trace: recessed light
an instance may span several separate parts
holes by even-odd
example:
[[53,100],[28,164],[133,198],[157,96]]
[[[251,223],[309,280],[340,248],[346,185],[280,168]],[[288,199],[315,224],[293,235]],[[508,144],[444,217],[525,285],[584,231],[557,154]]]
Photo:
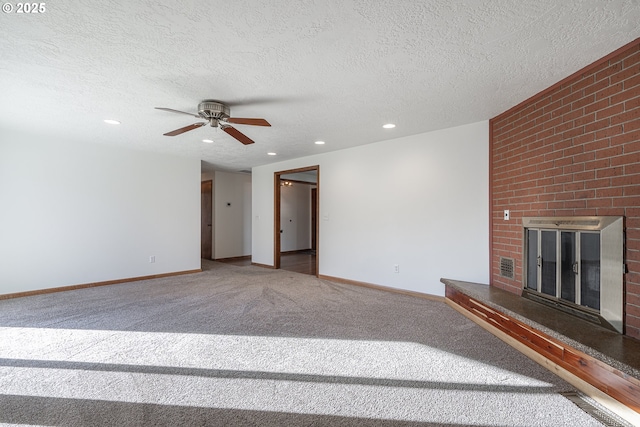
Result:
[[268,152],[267,154],[270,156],[274,156],[277,154],[274,152]]
[[203,139],[202,142],[209,143],[213,143],[214,141],[210,139]]
[[383,128],[388,129],[396,128],[394,127],[397,125],[390,123],[383,125]]
[[315,141],[315,144],[318,145],[324,145],[325,143],[325,141]]
[[118,125],[122,123],[121,122],[116,120],[110,119],[105,119],[104,122],[108,124]]

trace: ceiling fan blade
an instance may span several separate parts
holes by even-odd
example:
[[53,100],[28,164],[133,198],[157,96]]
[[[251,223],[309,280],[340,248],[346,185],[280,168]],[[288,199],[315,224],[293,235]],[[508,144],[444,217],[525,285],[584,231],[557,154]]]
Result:
[[230,126],[223,126],[222,129],[224,131],[228,134],[236,139],[245,145],[253,144],[255,142],[249,138],[245,135],[236,129]]
[[198,114],[190,113],[178,110],[168,108],[160,107],[155,107],[155,109],[163,110],[165,111],[184,114],[194,117],[199,118],[202,118]]
[[272,126],[265,119],[257,118],[228,118],[224,120],[229,123],[246,125],[263,126]]
[[164,136],[174,136],[179,135],[188,131],[198,128],[207,124],[206,122],[201,122],[199,123],[195,123],[173,131],[164,134]]

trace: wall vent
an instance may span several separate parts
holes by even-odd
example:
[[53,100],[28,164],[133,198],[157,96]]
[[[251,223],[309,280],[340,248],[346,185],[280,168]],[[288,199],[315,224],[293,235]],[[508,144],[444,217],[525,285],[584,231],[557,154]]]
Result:
[[500,257],[500,275],[505,278],[514,279],[514,259],[512,258]]
[[522,218],[523,228],[533,228],[581,230],[601,230],[605,228],[615,221],[617,217],[609,217],[605,216],[595,217],[539,217],[538,218],[526,217]]

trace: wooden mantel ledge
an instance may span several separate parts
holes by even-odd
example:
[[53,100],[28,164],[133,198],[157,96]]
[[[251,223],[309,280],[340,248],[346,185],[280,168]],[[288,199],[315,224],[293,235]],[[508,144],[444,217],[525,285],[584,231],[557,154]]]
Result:
[[556,339],[635,378],[640,380],[640,341],[617,333],[587,321],[504,290],[488,285],[442,278],[440,282],[498,311]]

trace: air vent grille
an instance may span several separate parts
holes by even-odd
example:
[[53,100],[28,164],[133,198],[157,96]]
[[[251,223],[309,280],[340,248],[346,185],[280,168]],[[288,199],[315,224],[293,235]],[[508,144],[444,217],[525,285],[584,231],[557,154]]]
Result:
[[500,274],[501,276],[506,278],[513,279],[514,277],[514,259],[512,258],[500,257]]
[[630,427],[631,424],[597,402],[593,399],[581,393],[573,392],[560,392],[559,394],[565,397],[581,409],[606,427]]
[[559,220],[535,219],[530,221],[530,225],[532,226],[536,225],[540,226],[551,225],[558,227],[567,226],[600,226],[600,221],[596,219],[592,220]]
[[524,228],[556,229],[573,230],[589,230],[591,231],[602,230],[619,220],[620,217],[610,216],[576,216],[572,217],[522,217],[522,224]]

